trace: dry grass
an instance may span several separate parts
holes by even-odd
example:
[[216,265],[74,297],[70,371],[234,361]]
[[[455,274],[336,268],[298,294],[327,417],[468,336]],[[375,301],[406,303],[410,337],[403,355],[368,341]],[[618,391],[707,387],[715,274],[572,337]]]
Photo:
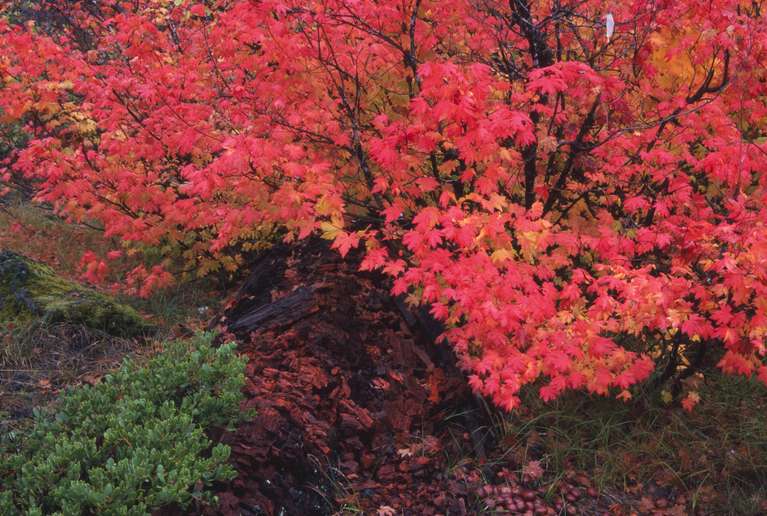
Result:
[[767,511],[767,390],[758,382],[742,378],[712,374],[701,389],[702,401],[691,414],[657,401],[650,401],[629,405],[613,400],[576,395],[548,404],[542,403],[531,394],[527,402],[529,413],[524,416],[496,417],[493,430],[500,442],[505,443],[504,452],[523,464],[528,460],[541,460],[548,472],[560,472],[573,468],[590,472],[602,492],[610,494],[618,501],[633,485],[635,494],[651,485],[671,488],[686,497],[689,509],[704,514],[758,515]]
[[82,326],[62,323],[50,325],[33,324],[21,329],[0,333],[0,406],[5,413],[5,425],[12,425],[29,416],[35,407],[42,405],[53,399],[58,392],[68,386],[86,383],[95,383],[107,372],[116,368],[128,353],[147,353],[150,349],[131,340],[122,339]]

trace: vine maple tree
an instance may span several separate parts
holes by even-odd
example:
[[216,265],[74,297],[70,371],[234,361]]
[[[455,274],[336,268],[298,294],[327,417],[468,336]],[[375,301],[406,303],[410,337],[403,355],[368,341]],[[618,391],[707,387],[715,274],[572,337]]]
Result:
[[[438,0],[209,0],[204,2],[140,0],[110,4],[49,0],[32,10],[42,22],[17,23],[19,6],[0,27],[1,110],[5,121],[22,121],[31,140],[6,160],[5,181],[15,174],[37,181],[38,197],[73,219],[96,221],[130,247],[179,248],[188,261],[210,256],[236,268],[241,250],[269,233],[289,240],[320,233],[342,254],[360,247],[365,271],[379,269],[393,278],[395,292],[427,306],[446,326],[444,337],[454,348],[475,389],[508,410],[518,405],[520,388],[535,383],[547,401],[572,388],[629,398],[631,386],[654,376],[654,381],[680,380],[712,362],[728,373],[756,376],[766,384],[765,339],[767,332],[767,29],[761,1]],[[171,279],[161,266],[133,271],[129,281],[144,292]],[[689,392],[684,407],[691,408],[700,398]],[[106,264],[96,263],[88,269],[97,277]]]

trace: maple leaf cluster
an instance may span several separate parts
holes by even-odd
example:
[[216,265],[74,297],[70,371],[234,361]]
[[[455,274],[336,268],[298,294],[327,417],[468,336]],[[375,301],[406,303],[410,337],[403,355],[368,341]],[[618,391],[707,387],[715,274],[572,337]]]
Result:
[[[3,170],[36,181],[38,198],[72,219],[95,221],[129,247],[173,246],[191,257],[227,257],[234,268],[241,248],[262,234],[278,234],[288,241],[320,233],[343,254],[360,247],[363,270],[380,270],[393,278],[394,292],[426,306],[446,325],[445,339],[454,347],[474,389],[507,409],[515,408],[524,385],[537,385],[544,400],[574,388],[629,399],[631,387],[653,376],[660,381],[688,376],[710,362],[728,373],[755,376],[767,384],[767,142],[767,23],[760,3],[740,0],[604,2],[600,0],[406,0],[388,3],[368,0],[137,0],[98,7],[77,1],[45,0],[36,11],[67,13],[54,31],[41,22],[0,21],[0,108],[4,122],[21,122],[31,139],[6,159]],[[163,267],[136,269],[130,279],[144,291],[171,281]],[[104,275],[100,262],[89,269],[94,276]]]

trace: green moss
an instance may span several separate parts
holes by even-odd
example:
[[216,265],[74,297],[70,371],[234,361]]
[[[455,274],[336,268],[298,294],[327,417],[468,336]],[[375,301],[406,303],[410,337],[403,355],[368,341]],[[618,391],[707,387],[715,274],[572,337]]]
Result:
[[10,251],[0,251],[0,323],[12,323],[18,326],[38,320],[51,323],[63,322],[82,325],[120,337],[133,337],[152,332],[152,328],[133,308],[117,302],[113,298],[57,276],[51,268]]

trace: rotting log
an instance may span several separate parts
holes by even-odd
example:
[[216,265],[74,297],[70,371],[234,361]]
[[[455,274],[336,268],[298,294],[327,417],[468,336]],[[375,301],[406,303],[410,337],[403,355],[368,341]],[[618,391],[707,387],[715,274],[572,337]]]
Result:
[[229,329],[236,332],[244,331],[248,332],[258,329],[286,327],[316,310],[316,305],[313,301],[314,288],[303,286],[283,297],[272,302],[258,306],[250,311],[245,313],[229,324]]

